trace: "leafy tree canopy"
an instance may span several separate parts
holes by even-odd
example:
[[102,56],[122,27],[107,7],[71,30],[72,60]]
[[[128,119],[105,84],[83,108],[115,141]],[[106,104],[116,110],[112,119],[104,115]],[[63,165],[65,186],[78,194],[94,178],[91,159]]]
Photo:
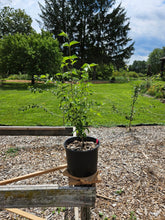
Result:
[[158,48],[154,49],[149,55],[147,62],[150,68],[150,70],[152,74],[156,74],[160,73],[161,67],[161,65],[160,58],[165,56],[165,47],[161,48],[163,49]]
[[6,35],[0,40],[0,73],[1,75],[6,73],[11,74],[26,73],[33,76],[34,75],[48,74],[53,75],[59,71],[61,62],[62,56],[61,52],[59,52],[59,45],[58,41],[53,38],[52,33],[43,31],[41,34],[35,32],[28,35],[19,33]]
[[2,7],[4,8],[0,9],[0,37],[3,37],[4,35],[13,34],[18,32],[19,33],[23,33],[27,34],[31,33],[33,29],[31,25],[32,24],[32,20],[30,16],[26,14],[24,10],[18,9],[16,9],[16,10],[8,6],[6,7]]

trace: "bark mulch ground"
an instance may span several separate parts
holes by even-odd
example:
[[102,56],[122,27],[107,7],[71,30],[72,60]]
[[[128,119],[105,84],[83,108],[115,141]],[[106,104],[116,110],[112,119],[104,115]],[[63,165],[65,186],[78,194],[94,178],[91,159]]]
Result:
[[[91,209],[92,215],[92,219],[121,219],[164,220],[165,218],[165,130],[165,126],[142,126],[138,127],[133,127],[131,133],[125,128],[90,128],[90,136],[94,136],[101,141],[101,145],[99,151],[98,169],[102,178],[102,182],[97,185],[97,194],[104,197],[96,197],[96,207]],[[14,177],[30,173],[35,171],[47,169],[61,165],[66,163],[63,143],[67,137],[25,137],[0,136],[0,180],[8,179]],[[45,174],[41,176],[21,181],[13,184],[50,184],[54,183],[63,186],[68,186],[67,177],[63,176],[62,171],[58,171],[53,173]],[[58,219],[64,219],[65,209],[60,210],[55,207],[51,208],[41,208],[21,209],[49,220]],[[0,213],[0,219],[26,219],[2,210]]]

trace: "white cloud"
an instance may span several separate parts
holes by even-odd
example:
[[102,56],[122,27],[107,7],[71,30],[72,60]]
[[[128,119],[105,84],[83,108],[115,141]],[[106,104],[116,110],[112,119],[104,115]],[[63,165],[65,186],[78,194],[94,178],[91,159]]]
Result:
[[[130,24],[132,31],[131,30],[132,34],[133,37],[146,36],[158,37],[164,40],[165,38],[165,28],[164,24],[165,18],[165,5],[162,0],[132,0],[124,0],[122,1],[121,2],[122,6],[126,9],[127,13],[127,16],[130,17]],[[121,1],[117,0],[117,4]]]
[[130,34],[131,38],[135,41],[135,51],[134,56],[131,57],[131,60],[136,59],[142,60],[142,59],[146,60],[149,54],[153,49],[158,48],[162,48],[165,44],[165,24],[164,26],[165,20],[165,1],[161,0],[117,0],[116,2],[117,6],[120,2],[125,9],[127,13],[127,17],[131,18],[130,19],[130,25],[131,29]]

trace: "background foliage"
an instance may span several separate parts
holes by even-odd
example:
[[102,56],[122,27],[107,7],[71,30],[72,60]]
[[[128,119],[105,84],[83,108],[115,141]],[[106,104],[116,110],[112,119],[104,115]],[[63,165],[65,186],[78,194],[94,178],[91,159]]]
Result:
[[53,38],[51,33],[42,31],[42,33],[40,34],[34,32],[28,35],[24,34],[17,33],[12,35],[10,34],[3,37],[0,41],[0,71],[1,75],[8,74],[12,74],[25,73],[31,76],[33,75],[48,74],[53,75],[59,71],[61,62],[62,56],[61,52],[59,52],[59,46],[58,41]]
[[33,29],[31,25],[32,24],[32,20],[30,16],[26,14],[24,10],[18,9],[14,9],[10,7],[2,7],[4,8],[0,9],[0,38],[4,36],[5,35],[17,33],[27,34],[31,33]]

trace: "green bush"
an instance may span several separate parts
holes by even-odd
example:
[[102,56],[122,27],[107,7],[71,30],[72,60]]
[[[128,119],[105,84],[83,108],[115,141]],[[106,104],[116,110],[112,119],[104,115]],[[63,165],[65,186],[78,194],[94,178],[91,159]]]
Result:
[[115,83],[113,82],[118,83],[125,83],[130,81],[128,77],[122,76],[112,76],[112,79],[111,77],[110,82]]
[[147,80],[145,81],[141,84],[141,88],[140,89],[142,93],[146,93],[151,86],[152,85],[152,81],[151,80]]
[[[96,75],[95,79],[102,80],[110,80],[111,77],[113,73],[114,69],[113,65],[111,64],[102,64],[104,65],[99,65],[97,66],[95,72],[96,70]],[[94,79],[93,78],[90,73],[90,78]]]
[[141,87],[140,89],[142,93],[145,93],[149,95],[153,96],[157,98],[165,98],[165,85],[160,83],[161,82],[153,82],[152,79],[150,79],[146,80],[143,84],[142,82]]
[[59,50],[59,46],[58,41],[54,39],[51,33],[42,31],[41,34],[35,32],[28,35],[24,34],[19,34],[19,33],[11,35],[11,34],[4,36],[0,41],[0,75],[5,76],[6,73],[8,75],[13,74],[17,74],[20,72],[24,74],[35,75],[48,74],[55,75],[58,71],[59,73],[62,58],[62,54]]
[[129,71],[127,74],[128,77],[138,78],[139,76],[139,74],[133,71]]
[[157,98],[165,98],[165,85],[157,84],[158,85],[153,85],[147,90],[147,94],[148,94]]
[[139,74],[133,71],[128,71],[124,69],[119,69],[121,70],[117,70],[113,71],[113,73],[110,81],[112,82],[116,82],[121,83],[132,81],[132,80],[137,79],[139,78]]
[[20,74],[13,74],[8,76],[7,79],[8,80],[31,80],[31,78],[28,74],[24,74],[18,73]]
[[119,70],[121,71],[115,70],[113,73],[113,75],[114,77],[123,76],[123,77],[126,76],[126,71],[124,70]]

